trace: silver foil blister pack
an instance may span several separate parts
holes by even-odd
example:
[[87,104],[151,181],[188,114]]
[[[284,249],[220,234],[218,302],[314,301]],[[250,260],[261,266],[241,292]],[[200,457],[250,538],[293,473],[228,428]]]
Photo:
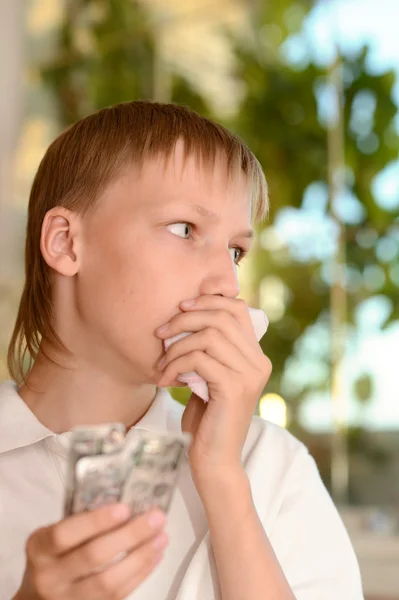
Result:
[[122,424],[117,423],[105,425],[74,428],[71,436],[68,460],[66,495],[64,511],[65,516],[98,508],[108,503],[123,502],[130,506],[133,518],[152,507],[158,507],[167,513],[173,496],[182,460],[191,443],[191,435],[186,433],[179,434],[157,433],[134,428],[125,439],[125,429]]

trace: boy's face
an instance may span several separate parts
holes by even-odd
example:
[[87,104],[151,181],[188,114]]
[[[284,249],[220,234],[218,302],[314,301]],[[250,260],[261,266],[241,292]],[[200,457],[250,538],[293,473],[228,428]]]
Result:
[[[131,172],[110,186],[99,201],[90,217],[85,220],[80,268],[76,281],[76,295],[80,334],[90,341],[92,353],[99,353],[98,358],[122,367],[123,372],[131,374],[135,382],[154,383],[155,365],[162,353],[162,342],[155,336],[155,330],[179,312],[179,302],[205,294],[218,294],[233,298],[239,294],[235,261],[239,255],[238,247],[249,249],[252,240],[241,233],[251,230],[250,197],[246,179],[243,174],[233,183],[229,183],[223,160],[216,161],[214,171],[197,168],[195,159],[190,157],[183,167],[183,147],[178,145],[166,168],[163,158],[147,161],[139,175]],[[207,210],[214,212],[216,217],[205,216]]]

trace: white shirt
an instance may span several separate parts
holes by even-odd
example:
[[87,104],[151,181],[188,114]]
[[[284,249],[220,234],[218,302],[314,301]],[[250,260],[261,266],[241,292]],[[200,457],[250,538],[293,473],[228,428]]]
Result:
[[[358,564],[344,526],[321,480],[314,462],[304,445],[286,431],[254,416],[243,452],[243,463],[250,481],[255,505],[262,523],[297,600],[363,600]],[[67,448],[69,432],[56,435],[38,421],[19,395],[15,384],[7,382],[0,386],[0,600],[10,600],[20,586],[25,566],[24,544],[32,531],[61,519],[64,499]],[[167,530],[170,540],[164,559],[149,577],[129,596],[129,600],[221,600],[217,572],[204,510],[192,480],[188,462],[185,458],[168,516]],[[184,407],[174,400],[166,389],[160,389],[149,410],[136,426],[143,429],[181,432],[181,418]]]

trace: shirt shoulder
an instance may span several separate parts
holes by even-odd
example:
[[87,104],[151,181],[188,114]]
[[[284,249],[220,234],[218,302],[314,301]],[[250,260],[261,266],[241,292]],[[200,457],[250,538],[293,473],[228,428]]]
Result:
[[306,498],[307,494],[303,486],[305,478],[310,489],[317,488],[320,494],[327,503],[332,501],[321,479],[317,466],[306,445],[284,428],[258,417],[253,416],[243,452],[243,463],[251,484],[253,495],[257,505],[258,511],[267,529],[271,528],[283,509],[293,498],[297,500]]
[[286,429],[255,415],[252,418],[246,441],[244,448],[243,457],[245,461],[251,461],[251,456],[255,455],[253,461],[260,461],[264,460],[270,463],[270,457],[273,456],[273,464],[277,467],[287,470],[299,455],[309,454],[307,447]]
[[339,514],[321,478],[316,464],[305,445],[286,430],[258,417],[253,417],[246,445],[245,468],[251,484],[252,493],[256,509],[278,559],[297,600],[336,600],[363,600],[363,595],[359,568],[350,539]]
[[12,397],[18,396],[18,390],[17,385],[12,381],[10,380],[6,380],[0,383],[0,406],[4,405],[4,403],[10,398],[14,398]]
[[25,403],[19,394],[17,385],[11,381],[5,381],[0,386],[0,454],[34,444],[54,434],[41,423],[31,411]]

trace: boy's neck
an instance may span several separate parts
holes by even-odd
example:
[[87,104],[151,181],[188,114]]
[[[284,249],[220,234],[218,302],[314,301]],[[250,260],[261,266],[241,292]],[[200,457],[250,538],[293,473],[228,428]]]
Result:
[[35,362],[27,378],[26,382],[19,391],[20,396],[42,424],[55,433],[62,433],[70,430],[75,426],[86,424],[97,424],[109,422],[122,422],[127,429],[136,424],[149,409],[154,400],[157,390],[156,385],[146,384],[136,385],[131,382],[121,382],[111,378],[107,373],[81,369],[66,370],[42,357]]

